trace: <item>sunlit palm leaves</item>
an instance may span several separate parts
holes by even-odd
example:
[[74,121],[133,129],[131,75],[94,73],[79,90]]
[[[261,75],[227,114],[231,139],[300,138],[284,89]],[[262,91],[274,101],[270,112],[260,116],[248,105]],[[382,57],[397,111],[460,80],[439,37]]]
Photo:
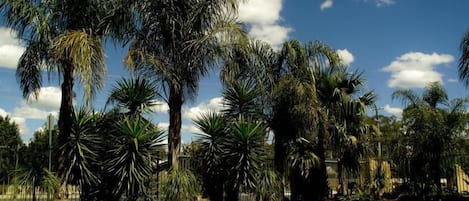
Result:
[[95,95],[96,91],[101,89],[103,85],[105,74],[106,74],[104,62],[104,50],[100,38],[92,35],[84,30],[71,30],[73,31],[68,31],[60,35],[53,40],[50,48],[52,49],[52,55],[57,62],[65,58],[68,59],[72,66],[67,67],[76,72],[80,79],[80,84],[84,87],[86,100],[89,101]]

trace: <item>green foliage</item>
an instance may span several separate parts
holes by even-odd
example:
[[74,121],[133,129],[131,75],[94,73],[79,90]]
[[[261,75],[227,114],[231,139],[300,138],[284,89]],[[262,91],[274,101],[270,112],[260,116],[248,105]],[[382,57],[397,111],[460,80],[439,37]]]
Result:
[[238,0],[217,1],[203,0],[177,0],[175,1],[146,1],[138,10],[139,23],[137,32],[131,46],[126,62],[130,69],[134,69],[139,73],[149,77],[154,81],[160,83],[162,96],[169,105],[169,114],[170,118],[168,134],[170,163],[172,167],[177,168],[178,153],[181,143],[181,107],[186,101],[194,98],[198,90],[200,79],[208,73],[210,68],[216,67],[221,58],[230,54],[230,48],[234,46],[243,46],[247,43],[248,39],[241,26],[236,22],[234,18],[237,7]]
[[257,196],[256,200],[263,201],[279,201],[283,200],[283,194],[282,196],[283,189],[283,185],[282,180],[279,176],[275,171],[270,169],[264,168],[264,169],[260,171],[259,180],[253,193]]
[[152,106],[156,106],[155,100],[158,96],[156,86],[150,82],[146,79],[139,77],[128,79],[124,78],[117,82],[117,86],[114,87],[111,92],[105,105],[113,104],[117,104],[118,107],[122,109],[128,110],[128,114],[134,115],[139,114],[150,111]]
[[[19,187],[27,192],[32,194],[34,200],[38,193],[46,193],[52,197],[55,198],[58,194],[60,190],[60,183],[58,178],[51,172],[45,168],[43,169],[33,169],[35,168],[29,169],[21,168],[16,172],[14,180],[15,186],[15,192],[19,194]],[[39,190],[39,192],[36,191]]]
[[15,166],[16,160],[18,156],[17,148],[19,148],[19,146],[23,146],[20,136],[19,131],[18,125],[11,120],[8,116],[4,117],[0,116],[0,182],[7,182],[13,173]]
[[463,39],[461,40],[460,47],[461,55],[459,59],[459,63],[458,67],[459,77],[461,81],[463,81],[466,86],[469,86],[469,31],[467,31],[464,35]]
[[97,163],[98,152],[101,147],[101,139],[98,130],[98,126],[101,117],[99,114],[93,113],[83,107],[73,114],[73,123],[70,128],[72,132],[66,144],[64,144],[62,149],[65,159],[62,164],[66,170],[65,175],[61,175],[65,182],[78,185],[81,187],[99,182],[99,178],[93,170],[92,166]]
[[155,159],[158,157],[158,147],[161,146],[162,137],[162,132],[156,127],[149,122],[138,116],[134,118],[125,117],[116,124],[116,130],[117,134],[113,144],[107,153],[113,156],[105,162],[110,174],[117,178],[117,183],[115,189],[112,191],[117,195],[126,195],[128,199],[136,199],[139,193],[146,192],[147,186],[145,182],[150,178],[151,178],[153,165],[152,164],[152,158]]
[[195,176],[191,171],[183,168],[179,168],[177,169],[171,169],[168,173],[167,183],[164,184],[163,189],[163,195],[164,193],[163,201],[196,201],[199,193],[200,192],[199,185]]
[[[466,106],[468,102],[467,98],[460,99],[456,99],[448,103],[448,99],[445,89],[438,83],[431,83],[425,89],[421,95],[409,90],[404,91],[398,90],[393,93],[393,98],[399,98],[409,104],[405,109],[403,115],[403,132],[398,137],[395,157],[395,163],[399,165],[399,169],[402,174],[403,171],[405,177],[409,178],[413,186],[422,187],[417,189],[429,189],[428,186],[434,186],[437,193],[441,193],[441,189],[440,178],[450,175],[452,167],[443,161],[449,160],[457,153],[461,151],[455,144],[464,132],[467,122]],[[422,190],[423,194],[428,195],[429,190]]]
[[339,197],[339,201],[373,201],[377,200],[373,195],[362,192],[358,192],[360,193],[349,195],[350,196],[345,196]]
[[246,121],[243,119],[238,119],[230,128],[229,135],[224,143],[225,156],[228,164],[230,177],[230,183],[234,185],[233,188],[242,189],[248,191],[255,189],[261,165],[263,153],[263,146],[266,135],[266,128],[260,123]]

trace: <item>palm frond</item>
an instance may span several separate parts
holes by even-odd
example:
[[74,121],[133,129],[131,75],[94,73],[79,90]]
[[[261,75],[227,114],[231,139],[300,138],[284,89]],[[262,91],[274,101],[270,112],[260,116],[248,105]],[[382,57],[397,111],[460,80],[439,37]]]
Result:
[[53,52],[53,55],[56,60],[66,59],[70,61],[73,67],[69,66],[65,68],[74,68],[73,70],[78,74],[80,83],[84,88],[85,93],[84,95],[86,103],[90,104],[92,99],[98,90],[102,89],[106,72],[104,60],[104,51],[102,46],[101,39],[88,33],[84,30],[67,31],[54,39],[51,48]]
[[469,31],[467,31],[464,36],[460,44],[460,48],[461,54],[459,61],[458,69],[459,75],[460,80],[467,86],[465,87],[469,87]]

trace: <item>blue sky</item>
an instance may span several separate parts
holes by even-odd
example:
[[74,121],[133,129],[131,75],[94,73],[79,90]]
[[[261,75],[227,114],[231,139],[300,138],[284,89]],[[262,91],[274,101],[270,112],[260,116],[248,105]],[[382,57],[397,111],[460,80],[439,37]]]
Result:
[[[376,92],[379,97],[377,105],[383,108],[379,113],[399,116],[402,110],[399,101],[391,101],[391,92],[399,88],[407,88],[419,90],[427,83],[433,81],[441,81],[451,97],[467,97],[469,92],[457,78],[457,61],[459,57],[459,43],[465,31],[469,30],[469,1],[464,0],[260,0],[251,0],[240,7],[239,20],[249,24],[248,34],[253,38],[267,41],[275,47],[279,47],[282,42],[289,39],[297,39],[303,42],[318,40],[325,42],[337,50],[351,70],[361,70],[368,81],[368,89]],[[57,79],[53,76],[50,83],[46,81],[37,101],[26,101],[22,98],[20,90],[15,78],[16,63],[24,48],[22,43],[14,38],[9,29],[0,23],[0,116],[8,115],[20,125],[22,137],[25,141],[30,139],[34,131],[43,125],[49,113],[56,114],[59,108],[60,92]],[[197,132],[190,120],[199,113],[209,110],[217,110],[222,107],[220,95],[221,89],[216,70],[210,75],[202,80],[198,98],[192,102],[188,102],[183,108],[183,140],[187,142],[194,138],[191,133]],[[128,74],[121,62],[127,51],[123,49],[116,49],[114,45],[106,45],[108,75],[105,88],[96,99],[93,105],[97,108],[102,108],[110,89],[116,80]],[[163,127],[168,125],[165,104],[155,108],[159,115],[150,115],[153,120]],[[78,99],[82,96],[78,90]]]

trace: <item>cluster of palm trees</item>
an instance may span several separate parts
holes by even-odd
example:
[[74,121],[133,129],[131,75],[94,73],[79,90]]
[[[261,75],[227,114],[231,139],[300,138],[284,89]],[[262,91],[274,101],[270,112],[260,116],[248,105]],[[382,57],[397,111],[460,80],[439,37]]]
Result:
[[[365,80],[360,72],[350,72],[342,63],[335,50],[321,42],[302,43],[296,40],[286,41],[280,51],[275,51],[265,43],[249,40],[241,25],[235,21],[239,0],[157,0],[153,1],[113,0],[66,0],[62,1],[44,0],[39,1],[5,0],[0,3],[0,9],[8,26],[14,29],[27,46],[19,62],[16,74],[25,98],[35,97],[43,84],[43,72],[57,73],[61,82],[62,96],[58,127],[58,173],[61,183],[80,185],[84,200],[94,196],[102,200],[116,200],[122,197],[133,201],[148,193],[146,188],[154,166],[151,160],[160,157],[162,131],[142,115],[161,98],[169,107],[168,149],[169,177],[174,179],[174,188],[167,187],[167,200],[192,199],[192,193],[178,193],[184,180],[192,183],[195,177],[179,167],[178,155],[181,148],[181,116],[183,104],[197,95],[200,79],[214,67],[221,67],[220,78],[223,82],[226,110],[215,114],[205,114],[195,122],[202,132],[200,139],[200,152],[204,166],[203,177],[205,190],[212,200],[237,200],[240,191],[255,192],[263,200],[280,200],[284,194],[271,192],[289,186],[294,200],[324,200],[328,193],[326,165],[326,150],[330,150],[338,160],[339,182],[343,182],[342,172],[356,173],[360,167],[359,159],[367,153],[367,134],[378,132],[366,121],[366,109],[374,106],[375,94],[365,90]],[[100,113],[90,111],[92,99],[103,86],[106,71],[103,46],[106,41],[130,47],[124,63],[132,72],[132,78],[119,81],[117,87],[112,91],[107,103],[116,107],[112,110]],[[85,109],[74,110],[74,86],[76,77],[84,90]],[[274,140],[274,162],[271,166],[264,156],[266,140],[270,135]],[[460,64],[461,79],[467,79],[467,40],[461,45],[463,53]],[[428,100],[424,97],[434,109],[439,100]],[[284,182],[272,182],[279,178],[289,178]],[[102,196],[96,196],[95,192],[102,192]],[[191,192],[197,191],[185,186]],[[405,94],[402,90],[395,94]]]

